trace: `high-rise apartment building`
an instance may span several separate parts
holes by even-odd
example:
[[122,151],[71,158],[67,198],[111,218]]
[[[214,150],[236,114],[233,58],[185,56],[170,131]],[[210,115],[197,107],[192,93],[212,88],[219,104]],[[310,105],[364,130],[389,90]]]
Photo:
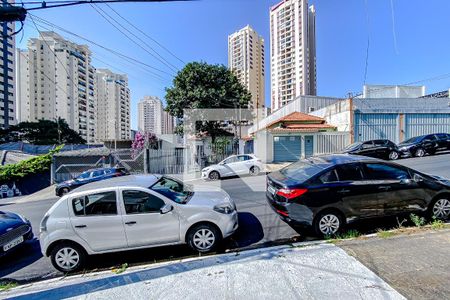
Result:
[[18,50],[16,60],[20,76],[16,83],[18,92],[16,98],[18,105],[18,115],[19,121],[36,121],[40,119],[53,120],[60,118],[65,119],[71,128],[78,132],[89,143],[94,143],[96,139],[96,96],[95,69],[91,64],[91,53],[88,46],[74,43],[65,39],[56,33],[52,32],[42,32],[39,38],[31,38],[28,43],[28,50]]
[[260,36],[249,25],[228,36],[228,66],[252,95],[252,100],[249,106],[251,108],[263,108],[265,103],[264,91],[265,84],[264,51],[264,39]]
[[150,132],[158,135],[165,134],[172,134],[174,127],[174,118],[168,113],[164,110],[162,102],[158,97],[154,96],[145,96],[138,104],[138,130],[142,132]]
[[[2,39],[1,43],[3,56],[0,60],[0,128],[6,128],[12,125],[16,124],[15,91],[15,57],[14,59],[15,51],[15,37],[13,34],[15,30],[14,22],[2,22],[1,29],[2,35]],[[14,3],[14,1],[7,1],[10,3]]]
[[126,75],[120,74],[116,74],[107,69],[96,69],[97,101],[97,124],[96,137],[98,141],[113,140],[124,140],[130,138],[130,92],[128,86],[128,79]]
[[315,30],[315,10],[314,6],[308,7],[307,0],[284,0],[270,9],[270,36],[271,70],[271,100],[272,110],[276,110],[301,95],[316,95],[316,53]]

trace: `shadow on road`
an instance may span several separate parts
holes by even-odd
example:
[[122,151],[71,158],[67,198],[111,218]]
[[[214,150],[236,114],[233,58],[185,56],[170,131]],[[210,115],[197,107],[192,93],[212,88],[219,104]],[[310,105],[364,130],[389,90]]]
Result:
[[25,243],[10,253],[0,258],[0,278],[20,270],[32,264],[41,258],[42,258],[39,242],[37,239],[34,239]]

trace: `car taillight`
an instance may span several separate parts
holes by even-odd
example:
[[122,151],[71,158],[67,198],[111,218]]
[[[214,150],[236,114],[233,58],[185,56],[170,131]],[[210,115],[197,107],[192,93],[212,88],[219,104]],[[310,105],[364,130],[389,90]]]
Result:
[[279,189],[276,193],[276,194],[285,198],[289,200],[300,196],[304,194],[309,190],[306,189]]

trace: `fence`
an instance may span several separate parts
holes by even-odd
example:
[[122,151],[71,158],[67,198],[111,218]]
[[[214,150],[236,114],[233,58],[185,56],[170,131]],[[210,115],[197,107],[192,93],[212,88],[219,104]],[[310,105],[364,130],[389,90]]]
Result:
[[[37,145],[21,142],[11,142],[9,143],[0,144],[0,150],[15,151],[20,151],[27,154],[39,155],[40,154],[45,154],[54,149],[58,145]],[[104,145],[86,144],[66,144],[59,152],[78,150],[93,148],[99,148]]]
[[346,132],[328,132],[324,133],[319,133],[316,135],[314,155],[327,154],[336,153],[341,151],[349,144],[351,139],[350,137],[350,133]]

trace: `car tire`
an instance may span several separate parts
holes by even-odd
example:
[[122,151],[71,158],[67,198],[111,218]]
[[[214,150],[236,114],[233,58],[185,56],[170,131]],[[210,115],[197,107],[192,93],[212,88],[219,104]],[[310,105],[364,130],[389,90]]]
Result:
[[64,273],[68,273],[75,272],[81,270],[84,266],[86,259],[87,255],[84,249],[80,246],[74,243],[67,242],[63,242],[56,245],[52,250],[50,254],[51,262],[54,267],[58,270]]
[[219,172],[215,171],[211,171],[208,176],[209,179],[213,181],[221,179],[220,178],[220,176]]
[[429,217],[441,220],[447,220],[450,216],[450,199],[445,197],[438,197],[438,199],[434,200],[430,205],[428,212]]
[[194,250],[201,253],[209,252],[215,249],[222,238],[220,233],[216,227],[212,225],[208,224],[200,224],[190,229],[187,238],[188,245]]
[[388,156],[388,159],[391,160],[397,160],[399,158],[399,154],[398,152],[393,150],[393,151],[390,152]]
[[339,212],[333,210],[331,211],[327,211],[319,213],[314,220],[313,225],[314,231],[317,236],[321,237],[328,236],[332,236],[337,234],[341,231],[344,226],[344,220],[342,216]]
[[70,189],[67,187],[63,187],[65,188],[61,188],[59,192],[59,195],[62,196],[63,196],[70,192]]
[[416,157],[423,157],[425,154],[425,150],[421,148],[419,148],[415,150],[414,155]]
[[252,166],[249,171],[249,173],[251,176],[255,176],[259,175],[260,171],[260,168],[256,166]]

